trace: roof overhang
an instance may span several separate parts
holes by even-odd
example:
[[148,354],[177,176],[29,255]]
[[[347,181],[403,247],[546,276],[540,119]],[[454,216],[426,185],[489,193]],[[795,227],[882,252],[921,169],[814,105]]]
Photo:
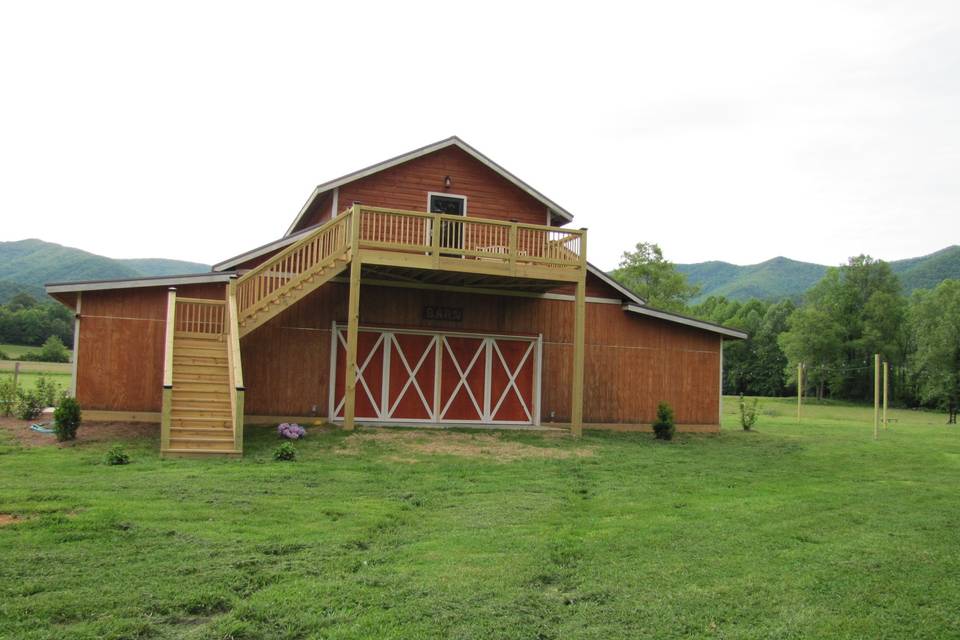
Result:
[[207,273],[149,277],[133,279],[120,279],[56,283],[45,284],[46,294],[66,293],[99,290],[124,289],[148,287],[227,282],[236,274],[232,272],[220,272],[216,273]]
[[640,305],[628,305],[623,306],[624,310],[646,316],[688,326],[710,332],[719,334],[727,338],[736,339],[748,339],[748,334],[744,332],[712,323]]
[[588,262],[588,272],[592,274],[609,286],[613,288],[623,295],[627,299],[639,305],[645,305],[646,301],[616,281],[602,270]]
[[543,204],[553,214],[568,222],[573,221],[573,215],[565,209],[456,136],[451,137],[387,160],[322,184],[316,187],[285,234],[289,236],[316,198],[335,188],[442,149],[453,146],[459,148]]
[[283,248],[292,244],[316,229],[320,225],[312,225],[312,226],[292,234],[286,236],[213,265],[210,269],[214,272],[218,272],[230,269],[238,265],[266,254]]

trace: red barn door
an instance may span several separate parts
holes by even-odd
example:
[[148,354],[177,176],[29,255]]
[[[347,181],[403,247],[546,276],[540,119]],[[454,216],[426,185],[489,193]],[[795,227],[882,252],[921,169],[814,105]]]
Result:
[[[537,374],[540,360],[539,342],[537,338],[362,328],[358,334],[358,377],[356,397],[356,418],[368,421],[537,424],[539,420],[539,383]],[[334,379],[330,399],[333,419],[343,417],[346,343],[346,327],[335,324],[331,369]]]

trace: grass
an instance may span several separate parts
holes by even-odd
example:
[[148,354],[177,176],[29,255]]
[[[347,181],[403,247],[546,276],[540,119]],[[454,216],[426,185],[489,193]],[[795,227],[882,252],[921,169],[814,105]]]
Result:
[[790,400],[764,400],[754,433],[735,429],[735,400],[725,400],[725,432],[719,436],[682,436],[670,443],[655,442],[649,434],[588,433],[581,441],[535,433],[363,432],[351,435],[315,429],[297,446],[297,462],[273,462],[276,437],[269,429],[249,429],[243,460],[158,460],[156,438],[127,441],[132,464],[113,468],[101,463],[109,442],[81,443],[71,448],[0,446],[0,510],[21,519],[0,528],[0,638],[818,638],[939,638],[960,636],[960,511],[956,490],[960,464],[960,429],[945,426],[943,415],[894,411],[897,421],[874,443],[869,407],[809,406],[804,424],[797,426]]

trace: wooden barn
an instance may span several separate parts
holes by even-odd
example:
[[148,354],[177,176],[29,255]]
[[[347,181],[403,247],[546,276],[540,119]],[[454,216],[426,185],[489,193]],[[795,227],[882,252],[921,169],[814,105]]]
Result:
[[649,425],[661,400],[672,404],[680,430],[719,430],[723,340],[746,337],[738,331],[654,309],[587,262],[587,230],[570,227],[573,215],[458,138],[453,137],[317,186],[282,238],[216,264],[210,273],[144,279],[48,284],[47,293],[76,311],[74,391],[90,420],[140,420],[160,423],[163,455],[241,455],[244,424],[331,421],[349,430],[359,423],[457,425],[557,425],[579,434],[583,428],[643,429]]

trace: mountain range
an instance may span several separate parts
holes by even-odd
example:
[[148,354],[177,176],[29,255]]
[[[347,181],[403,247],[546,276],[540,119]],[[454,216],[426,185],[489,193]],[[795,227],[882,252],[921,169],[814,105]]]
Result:
[[40,300],[46,298],[43,285],[50,282],[56,282],[145,277],[210,271],[210,266],[198,263],[155,258],[139,259],[115,259],[36,239],[27,239],[18,241],[0,242],[0,303],[5,302],[18,293],[25,292]]
[[[679,271],[687,275],[689,281],[701,287],[700,293],[692,302],[699,302],[710,296],[723,296],[730,299],[743,300],[753,298],[767,299],[798,298],[810,287],[823,277],[828,266],[798,261],[783,257],[777,257],[758,264],[742,266],[718,261],[676,265]],[[899,277],[905,293],[922,288],[932,288],[945,279],[960,279],[960,246],[954,245],[928,255],[889,262],[892,269]]]
[[[128,278],[207,272],[211,266],[198,263],[157,258],[137,259],[115,259],[36,239],[0,243],[0,304],[20,292],[26,292],[39,299],[45,299],[43,284],[51,282]],[[798,298],[825,274],[828,266],[777,257],[758,264],[742,266],[718,261],[675,265],[702,289],[694,302],[699,302],[713,294],[740,300],[756,297],[763,299]],[[890,262],[890,266],[899,277],[906,293],[919,288],[932,288],[944,279],[953,278],[960,279],[960,246],[954,245],[929,255]]]

